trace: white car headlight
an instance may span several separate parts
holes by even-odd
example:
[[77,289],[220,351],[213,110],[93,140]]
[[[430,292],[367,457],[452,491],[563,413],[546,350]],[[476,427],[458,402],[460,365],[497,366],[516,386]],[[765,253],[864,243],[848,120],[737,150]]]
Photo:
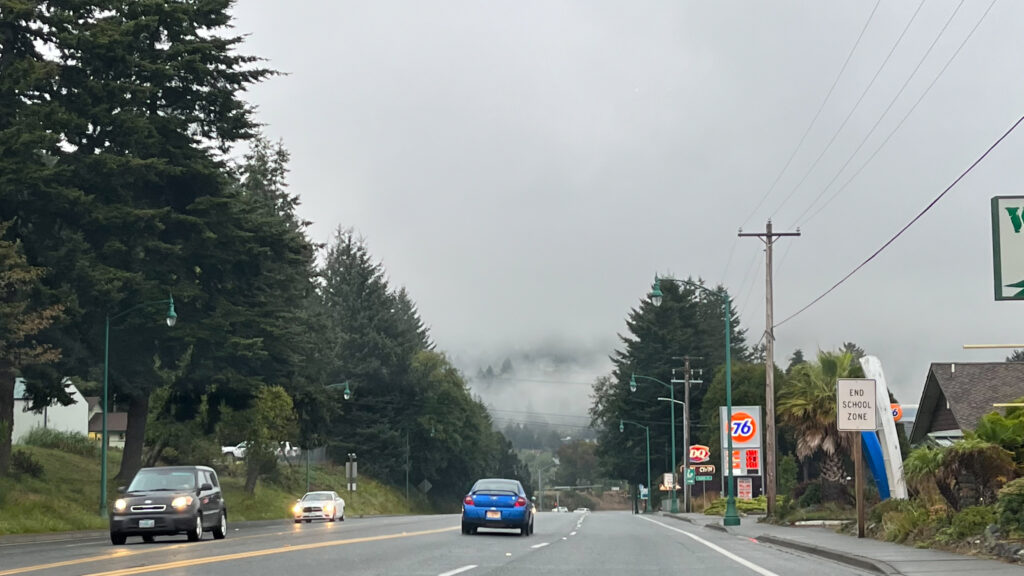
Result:
[[171,507],[177,510],[182,510],[186,508],[192,504],[193,500],[192,496],[180,496],[173,499],[171,503]]
[[126,509],[127,505],[126,501],[123,499],[117,499],[114,504],[114,509],[119,512],[123,512]]

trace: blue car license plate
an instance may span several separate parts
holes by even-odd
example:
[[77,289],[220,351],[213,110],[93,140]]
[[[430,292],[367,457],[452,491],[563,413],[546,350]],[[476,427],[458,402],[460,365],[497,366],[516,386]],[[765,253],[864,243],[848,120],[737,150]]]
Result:
[[155,520],[149,519],[144,519],[139,521],[139,528],[153,528],[155,525]]
[[501,519],[501,512],[496,510],[490,510],[486,511],[486,519]]

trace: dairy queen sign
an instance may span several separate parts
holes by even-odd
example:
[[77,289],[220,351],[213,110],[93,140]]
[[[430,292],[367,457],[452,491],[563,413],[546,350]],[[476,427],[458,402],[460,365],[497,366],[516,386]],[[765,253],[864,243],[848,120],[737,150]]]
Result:
[[689,463],[703,463],[710,460],[710,450],[708,446],[702,445],[692,445],[689,450]]

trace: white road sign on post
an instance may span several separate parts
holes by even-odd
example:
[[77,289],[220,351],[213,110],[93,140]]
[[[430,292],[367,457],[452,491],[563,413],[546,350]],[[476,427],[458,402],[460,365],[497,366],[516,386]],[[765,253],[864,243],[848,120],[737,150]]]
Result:
[[837,379],[837,427],[839,431],[874,431],[877,427],[876,408],[875,379]]

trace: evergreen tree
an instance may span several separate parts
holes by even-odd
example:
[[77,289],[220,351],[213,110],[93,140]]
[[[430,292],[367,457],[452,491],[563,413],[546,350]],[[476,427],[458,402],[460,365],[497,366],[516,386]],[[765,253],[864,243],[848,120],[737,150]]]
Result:
[[59,306],[40,308],[34,305],[31,292],[37,287],[44,270],[28,265],[17,243],[3,238],[9,226],[0,223],[0,476],[8,473],[10,463],[14,409],[14,388],[16,372],[28,365],[55,362],[59,357],[59,351],[37,340],[37,334],[51,324],[62,313]]
[[[78,251],[50,250],[45,242],[36,246],[36,261],[54,271],[53,287],[74,287],[69,314],[72,325],[62,330],[62,336],[86,344],[69,357],[78,362],[72,373],[99,377],[103,318],[173,292],[185,316],[192,313],[202,287],[203,253],[223,230],[211,226],[211,217],[232,212],[222,206],[234,201],[221,155],[232,143],[252,137],[254,126],[250,108],[239,95],[249,85],[271,74],[254,58],[236,53],[243,38],[222,35],[231,22],[229,0],[146,2],[99,0],[86,3],[53,2],[47,11],[49,39],[59,72],[49,93],[61,112],[51,127],[68,151],[59,154],[58,182],[71,183],[83,193],[76,201],[86,210],[57,212],[63,218],[41,229],[23,231],[32,238],[42,238],[58,225]],[[128,426],[121,476],[129,475],[140,465],[149,393],[158,385],[157,356],[185,348],[189,330],[166,330],[150,309],[123,319],[112,335],[110,380],[113,391],[128,401]],[[79,259],[70,266],[63,266],[73,255]]]
[[[594,399],[590,412],[598,437],[597,455],[605,472],[610,476],[627,478],[634,482],[646,481],[643,434],[619,432],[619,419],[630,419],[651,427],[651,454],[670,453],[671,432],[669,403],[656,400],[670,392],[657,383],[639,378],[636,392],[629,392],[629,382],[632,374],[648,376],[669,384],[678,363],[674,356],[689,355],[703,357],[702,364],[707,369],[724,364],[724,323],[721,298],[672,282],[661,282],[662,301],[659,307],[645,299],[638,308],[632,310],[627,320],[628,336],[620,336],[624,346],[612,356],[614,370],[610,376],[599,378],[594,387]],[[732,358],[735,363],[748,357],[745,341],[745,330],[741,328],[737,310],[732,310]],[[704,388],[692,387],[690,415],[700,414],[704,393]],[[676,409],[677,458],[685,457],[680,453],[683,419]],[[652,474],[671,467],[653,462]],[[683,392],[680,385],[675,398],[681,399]]]

